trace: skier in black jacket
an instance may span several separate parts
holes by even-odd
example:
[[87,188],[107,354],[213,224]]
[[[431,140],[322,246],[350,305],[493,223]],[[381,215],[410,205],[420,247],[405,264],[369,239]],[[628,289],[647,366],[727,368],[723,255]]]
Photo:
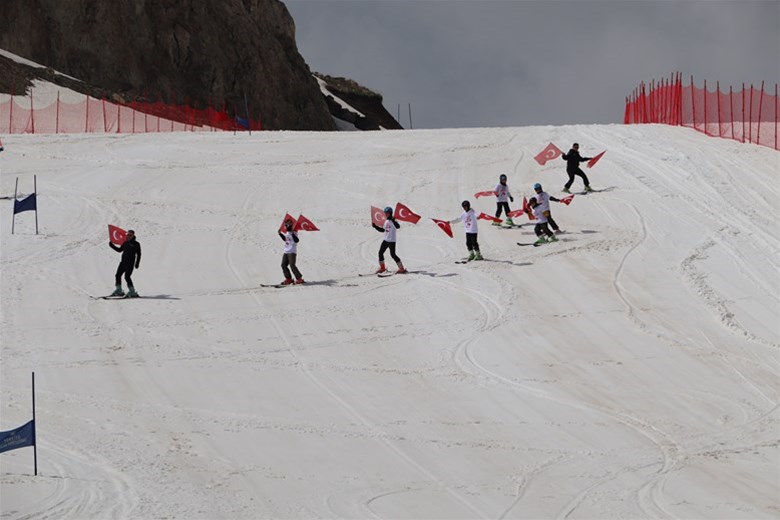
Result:
[[115,276],[115,290],[110,296],[124,296],[125,294],[122,289],[121,280],[121,276],[124,274],[128,287],[127,297],[138,297],[133,284],[131,277],[133,270],[139,268],[141,257],[141,247],[139,242],[135,238],[134,230],[128,230],[125,241],[121,246],[117,246],[109,241],[109,246],[116,251],[122,253],[122,257]]
[[592,191],[587,177],[584,172],[580,169],[579,164],[581,162],[588,161],[592,159],[591,157],[581,157],[579,153],[579,143],[574,143],[568,153],[561,156],[567,163],[567,172],[569,179],[562,191],[565,193],[570,193],[570,188],[574,181],[575,175],[579,176],[583,179],[585,192]]

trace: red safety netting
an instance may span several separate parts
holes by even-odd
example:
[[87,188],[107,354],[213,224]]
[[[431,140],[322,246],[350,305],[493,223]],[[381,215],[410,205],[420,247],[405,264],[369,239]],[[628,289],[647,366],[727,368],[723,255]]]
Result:
[[10,134],[29,133],[136,133],[190,131],[227,131],[262,130],[260,118],[252,119],[240,116],[231,116],[226,109],[218,110],[214,108],[196,109],[186,105],[171,104],[160,102],[139,102],[117,103],[85,96],[81,102],[62,102],[58,94],[55,102],[49,102],[44,106],[38,106],[33,93],[26,97],[10,96],[5,100],[0,99],[0,131]]
[[696,88],[692,77],[689,85],[683,86],[682,75],[678,73],[669,78],[648,84],[642,83],[626,100],[624,124],[657,123],[690,127],[707,135],[763,145],[778,150],[778,89],[775,83],[774,93],[765,92],[763,82],[760,88],[742,85],[737,92],[731,86],[725,93],[717,82],[714,91],[709,91],[705,80],[703,88]]

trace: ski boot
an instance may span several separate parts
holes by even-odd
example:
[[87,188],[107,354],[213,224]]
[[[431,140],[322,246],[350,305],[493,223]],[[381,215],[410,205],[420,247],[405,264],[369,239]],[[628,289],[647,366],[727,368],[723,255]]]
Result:
[[387,270],[385,265],[384,262],[381,262],[378,270],[375,271],[375,274],[385,273]]
[[477,251],[474,257],[474,260],[479,261],[479,260],[483,260],[483,257],[479,251]]
[[474,260],[476,255],[474,251],[470,251],[469,255],[467,259],[467,261],[471,261]]
[[507,217],[505,221],[505,224],[509,226],[513,226],[514,224],[514,223],[512,219],[513,218]]
[[398,265],[398,269],[396,273],[397,274],[404,274],[408,273],[407,268],[406,270],[401,262],[400,262],[396,265]]
[[571,193],[569,189],[565,187],[561,190],[564,193],[569,194]]
[[293,279],[291,278],[284,278],[286,279],[279,284],[282,285],[288,285],[293,284]]
[[588,185],[584,187],[584,191],[587,192],[591,192],[594,190]]
[[559,240],[554,234],[547,237],[547,241],[550,242],[556,242]]
[[295,284],[304,284],[305,282],[305,280],[301,277],[296,279]]
[[112,296],[124,296],[125,294],[122,289],[122,287],[121,285],[117,285],[115,288],[114,292],[109,295]]
[[499,222],[493,221],[492,224],[494,226],[501,226],[501,223]]
[[547,243],[547,239],[543,236],[540,236],[534,243],[535,246],[542,245]]
[[134,287],[129,287],[127,292],[126,297],[131,298],[138,298],[139,296],[137,292],[135,291]]

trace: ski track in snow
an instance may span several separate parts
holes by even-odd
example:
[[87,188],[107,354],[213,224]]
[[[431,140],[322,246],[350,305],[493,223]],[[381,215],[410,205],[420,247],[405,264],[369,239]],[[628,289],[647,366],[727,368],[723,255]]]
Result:
[[[7,513],[20,518],[265,516],[374,518],[450,516],[511,518],[519,514],[561,518],[605,517],[682,518],[705,516],[773,517],[780,511],[772,466],[778,459],[780,340],[768,319],[778,308],[778,188],[770,170],[777,153],[668,127],[581,126],[401,132],[367,134],[261,133],[251,141],[242,136],[11,136],[3,160],[2,191],[13,185],[7,171],[38,172],[43,234],[31,237],[29,213],[17,216],[17,237],[2,224],[3,425],[26,414],[24,379],[32,368],[40,375],[39,479],[27,476],[25,449],[10,455],[0,478]],[[449,240],[428,219],[459,215],[459,201],[493,185],[499,173],[508,172],[516,200],[537,180],[552,194],[566,179],[562,159],[540,167],[532,158],[550,140],[565,149],[576,139],[590,152],[609,151],[589,176],[594,186],[614,186],[613,190],[578,196],[571,206],[554,207],[557,221],[573,232],[542,248],[518,248],[513,244],[530,229],[496,231],[481,224],[479,241],[487,261],[456,265],[464,250],[462,225]],[[119,256],[106,246],[105,224],[134,225],[145,250],[141,269],[133,275],[141,294],[168,294],[175,299],[113,302],[85,299],[108,292]],[[356,276],[374,271],[382,235],[370,227],[368,207],[403,202],[424,216],[417,226],[402,222],[397,253],[414,274],[385,278]],[[258,287],[280,278],[281,243],[274,231],[285,211],[302,211],[324,230],[301,235],[299,267],[310,285],[284,289]],[[208,392],[201,385],[225,386],[234,401],[220,401],[220,387]],[[46,309],[38,324],[28,317],[32,308]],[[711,487],[725,473],[733,486]],[[479,210],[492,213],[492,204],[479,200]],[[231,446],[249,442],[243,454]],[[11,155],[18,146],[26,159]]]

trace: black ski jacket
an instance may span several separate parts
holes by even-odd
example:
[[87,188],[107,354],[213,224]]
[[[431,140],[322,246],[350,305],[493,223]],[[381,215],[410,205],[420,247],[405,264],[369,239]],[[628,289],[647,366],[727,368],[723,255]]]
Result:
[[134,239],[132,240],[126,240],[121,246],[117,246],[113,243],[109,243],[111,248],[118,252],[122,252],[122,257],[121,262],[127,264],[134,264],[135,268],[139,268],[141,257],[141,248],[140,243]]
[[587,157],[581,157],[578,151],[573,148],[572,147],[567,154],[563,154],[562,157],[567,163],[567,171],[576,172],[579,168],[579,163],[591,160],[593,158]]

